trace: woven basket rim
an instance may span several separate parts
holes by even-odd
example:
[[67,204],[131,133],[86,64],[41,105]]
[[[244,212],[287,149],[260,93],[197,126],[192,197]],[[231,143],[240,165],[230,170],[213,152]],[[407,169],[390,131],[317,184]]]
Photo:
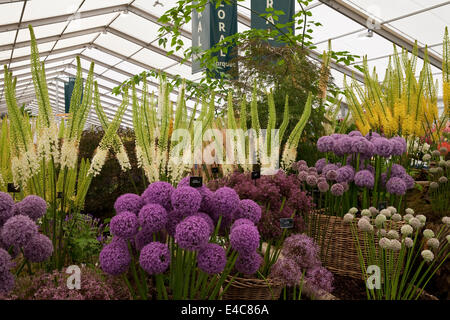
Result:
[[249,287],[258,288],[256,287],[264,288],[269,286],[272,287],[279,287],[283,286],[283,284],[281,280],[272,278],[268,278],[265,280],[254,278],[250,278],[234,277],[234,280],[232,276],[228,275],[227,277],[227,281],[233,280],[233,281],[230,286],[245,288],[251,288]]

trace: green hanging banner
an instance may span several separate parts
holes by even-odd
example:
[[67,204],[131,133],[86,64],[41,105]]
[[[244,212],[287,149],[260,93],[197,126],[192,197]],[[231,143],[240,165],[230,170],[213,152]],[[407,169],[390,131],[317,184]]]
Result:
[[[74,89],[76,78],[74,77],[69,77],[69,81],[68,82],[64,82],[64,87],[65,107],[65,112],[66,114],[70,112],[70,106],[72,95]],[[83,96],[83,88],[82,91],[80,102],[82,100]]]
[[[227,4],[224,2],[216,8],[216,5],[210,2],[202,12],[193,11],[192,24],[192,43],[193,47],[199,47],[201,51],[207,50],[214,46],[225,38],[237,33],[237,27],[238,23],[237,14],[237,3]],[[220,71],[225,72],[229,70],[232,66],[233,51],[232,47],[228,47],[228,51],[220,50],[214,55],[218,58],[217,65]],[[201,67],[197,57],[193,57],[192,70],[193,74],[205,70]]]
[[[281,24],[286,24],[293,21],[293,17],[295,13],[295,0],[251,0],[251,7],[252,11],[251,16],[251,29],[276,30],[274,25]],[[262,17],[259,15],[263,14],[272,13],[275,11],[282,11],[285,13],[282,15],[278,15],[278,20],[276,21],[271,17],[266,16]],[[287,44],[278,40],[274,39],[269,39],[269,45],[276,47],[284,46]],[[284,33],[289,33],[289,28],[294,35],[294,25],[291,27],[280,28],[281,32],[279,30],[279,37]],[[266,10],[273,7],[273,11]]]

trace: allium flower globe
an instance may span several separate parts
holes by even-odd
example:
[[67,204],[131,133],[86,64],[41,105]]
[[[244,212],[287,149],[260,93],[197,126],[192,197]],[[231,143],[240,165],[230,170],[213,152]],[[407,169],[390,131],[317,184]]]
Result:
[[389,249],[390,249],[396,252],[401,250],[401,242],[397,239],[391,239],[389,245]]
[[175,239],[177,243],[181,248],[189,250],[197,250],[207,243],[210,235],[208,223],[202,218],[197,216],[190,216],[182,221],[176,226]]
[[344,223],[351,223],[353,221],[354,217],[354,215],[350,213],[348,213],[344,215],[343,219]]
[[172,206],[175,210],[184,212],[187,215],[195,213],[199,211],[202,200],[202,196],[195,188],[186,186],[187,187],[180,187],[176,189],[172,192],[171,199]]
[[378,227],[376,228],[381,228],[386,220],[386,216],[382,214],[380,214],[376,216],[375,221],[375,225]]
[[14,205],[14,201],[12,197],[7,193],[3,192],[0,192],[0,226],[6,222],[13,214],[11,210]]
[[317,185],[320,192],[323,193],[327,192],[329,189],[330,188],[328,183],[325,181],[319,181]]
[[233,228],[230,234],[230,243],[232,248],[241,254],[247,255],[254,251],[259,247],[260,237],[258,230],[255,226],[253,226],[246,224],[244,224]]
[[360,187],[372,188],[374,185],[375,180],[373,174],[368,170],[362,170],[360,171],[359,171],[355,174],[354,179],[355,184]]
[[14,287],[15,283],[15,279],[13,275],[9,272],[4,272],[6,273],[0,273],[0,293],[8,294]]
[[113,217],[110,222],[110,230],[112,235],[126,239],[134,237],[138,232],[139,225],[138,223],[138,219],[135,213],[126,211],[125,211]]
[[117,243],[111,243],[105,246],[100,253],[99,260],[101,269],[105,272],[109,274],[114,276],[122,274],[126,272],[131,262],[131,258],[127,247],[118,241]]
[[387,234],[387,237],[390,239],[399,239],[400,237],[397,231],[395,230],[389,230]]
[[389,179],[386,184],[386,190],[391,194],[400,195],[404,195],[406,192],[407,188],[405,183],[403,180],[403,179],[397,177],[393,177]]
[[409,224],[415,229],[419,229],[422,225],[419,219],[418,219],[414,217],[409,220]]
[[427,262],[431,262],[434,258],[434,254],[429,250],[423,250],[421,253],[422,258]]
[[340,183],[336,183],[331,186],[331,192],[333,196],[342,196],[344,193],[344,186],[341,184]]
[[439,248],[440,243],[438,239],[436,238],[431,238],[427,240],[427,246],[436,250],[437,249]]
[[9,246],[15,246],[22,247],[26,245],[38,232],[38,228],[35,222],[27,216],[22,215],[18,215],[10,218],[4,225],[2,229],[2,235],[1,233],[2,242]]
[[198,265],[199,269],[211,275],[219,273],[223,271],[225,267],[227,262],[225,249],[218,245],[213,243],[209,243],[200,249],[198,253],[197,260]]
[[131,212],[137,215],[142,207],[143,207],[144,203],[143,199],[138,195],[130,193],[127,193],[122,195],[118,197],[114,204],[114,208],[115,208],[117,214],[121,214],[119,213],[126,211]]
[[391,244],[390,245],[391,241],[391,240],[387,238],[384,237],[379,240],[379,244],[381,248],[386,249],[390,248]]
[[47,207],[45,200],[38,196],[34,195],[29,195],[23,199],[23,200],[16,204],[16,209],[18,213],[29,217],[35,221],[42,217],[46,213]]
[[230,232],[231,231],[236,227],[241,226],[239,225],[244,225],[244,224],[253,226],[255,225],[251,220],[247,219],[241,219],[243,218],[235,220],[231,227],[231,228]]
[[256,273],[262,264],[263,260],[263,259],[260,254],[256,252],[252,252],[252,253],[245,255],[247,254],[239,254],[237,260],[236,258],[235,267],[237,271],[247,275],[251,275]]
[[298,284],[302,276],[301,269],[297,265],[292,259],[284,258],[279,258],[276,263],[272,266],[271,270],[270,277],[276,279],[281,280],[284,285],[293,287]]
[[317,293],[321,291],[329,292],[333,292],[333,284],[334,278],[332,273],[325,268],[321,266],[316,266],[316,267],[309,269],[306,274],[306,281],[311,288]]
[[322,159],[317,160],[315,164],[315,168],[316,168],[318,173],[321,173],[323,169],[327,163],[325,162],[327,162],[325,158],[320,158]]
[[237,220],[242,218],[251,220],[253,223],[257,224],[261,218],[261,208],[257,203],[252,200],[248,199],[245,199],[240,201],[238,208],[234,213],[234,217],[233,218]]
[[336,181],[339,182],[350,182],[354,179],[355,171],[352,166],[348,165],[347,165],[340,168],[335,172],[337,172],[337,176]]
[[361,231],[366,232],[371,232],[373,231],[373,227],[368,220],[364,219],[360,219],[358,222],[358,227]]
[[304,234],[294,234],[285,239],[285,241],[283,245],[282,254],[285,258],[289,258],[293,260],[302,268],[306,269],[320,264],[319,255],[319,248],[313,239]]
[[214,192],[213,199],[215,203],[215,208],[218,214],[220,215],[233,213],[238,208],[240,201],[239,197],[235,190],[231,188],[227,187],[221,187]]
[[145,204],[158,204],[164,207],[168,211],[172,210],[171,199],[172,192],[174,191],[174,187],[170,184],[162,181],[158,181],[153,183],[149,185],[142,195],[142,199]]
[[171,255],[169,249],[167,245],[159,242],[151,242],[144,247],[140,252],[139,263],[143,270],[145,270],[148,274],[153,275],[160,274],[165,272],[169,266],[171,261]]
[[24,255],[29,261],[34,262],[41,262],[45,261],[50,258],[53,252],[53,247],[52,242],[47,236],[37,233],[30,241],[30,242],[25,245],[23,249]]
[[428,239],[435,237],[435,236],[434,232],[430,229],[425,229],[423,232],[424,237]]
[[209,233],[212,234],[214,232],[215,226],[212,218],[207,214],[203,212],[198,212],[193,215],[193,216],[197,216],[202,218],[207,222],[209,229]]
[[402,235],[407,236],[411,235],[413,232],[413,228],[409,225],[406,224],[402,226],[400,230]]
[[0,249],[0,274],[7,272],[14,266],[14,264],[11,260],[11,256],[9,254],[5,249],[1,248]]
[[144,229],[151,233],[157,232],[163,229],[166,225],[168,221],[168,215],[166,210],[161,205],[157,204],[147,204],[139,211],[138,218],[139,225]]
[[316,176],[312,175],[308,175],[306,178],[306,182],[308,185],[313,187],[317,185],[317,180]]
[[404,238],[402,241],[405,245],[407,248],[411,248],[413,246],[414,242],[412,238],[408,237]]
[[388,139],[381,137],[378,138],[373,139],[370,141],[374,144],[375,150],[375,154],[387,158],[391,156],[392,155],[393,145]]
[[333,149],[335,141],[332,137],[328,136],[323,136],[319,138],[317,142],[317,148],[319,152],[326,152],[333,151]]

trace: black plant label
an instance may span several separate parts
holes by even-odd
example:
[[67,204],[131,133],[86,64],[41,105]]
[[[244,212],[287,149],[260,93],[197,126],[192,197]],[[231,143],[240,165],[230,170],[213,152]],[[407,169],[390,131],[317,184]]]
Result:
[[190,177],[190,186],[196,188],[202,187],[203,183],[202,181],[202,177],[198,176],[192,176],[194,177]]
[[294,222],[293,218],[280,218],[280,228],[285,229],[290,229],[294,227]]
[[58,192],[57,194],[57,198],[60,199],[62,198],[62,192]]
[[256,171],[252,171],[251,176],[251,177],[253,180],[260,179],[261,175],[261,174],[260,170]]
[[218,167],[214,167],[211,169],[213,174],[218,174],[219,172],[219,168]]
[[17,187],[17,189],[13,183],[8,183],[7,188],[8,193],[19,193],[20,191],[20,187]]

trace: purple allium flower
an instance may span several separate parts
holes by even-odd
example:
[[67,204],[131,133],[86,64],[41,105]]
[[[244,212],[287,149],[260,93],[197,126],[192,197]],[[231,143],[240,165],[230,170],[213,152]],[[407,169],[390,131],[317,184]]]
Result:
[[319,191],[323,193],[327,192],[329,189],[329,185],[327,181],[320,181],[317,186],[318,186]]
[[352,153],[352,146],[355,140],[351,137],[344,135],[339,139],[335,142],[334,149],[334,153],[338,156],[342,156],[346,154]]
[[119,242],[110,243],[104,247],[100,253],[99,260],[101,268],[103,271],[111,275],[118,275],[122,274],[127,271],[131,261],[131,258],[128,249],[123,242],[119,241]]
[[335,172],[337,172],[337,176],[336,181],[339,182],[350,182],[353,180],[355,173],[355,171],[352,166],[348,165],[347,165],[340,168]]
[[406,188],[406,183],[401,178],[397,177],[393,177],[389,179],[386,184],[386,189],[389,193],[399,195],[404,195],[406,192],[407,186]]
[[23,200],[16,204],[15,209],[19,214],[24,215],[29,217],[35,221],[37,220],[45,214],[47,209],[47,205],[45,201],[41,197],[34,195],[29,195],[23,199]]
[[344,192],[345,192],[344,187],[341,183],[336,183],[331,186],[331,192],[333,196],[342,196]]
[[3,243],[9,246],[16,246],[21,247],[27,244],[38,232],[38,228],[35,222],[27,216],[22,215],[18,215],[10,218],[4,225],[2,229],[2,235],[1,235]]
[[304,160],[300,160],[296,163],[300,166],[301,165],[307,166],[307,162]]
[[370,141],[375,138],[381,137],[381,135],[376,132],[369,132],[365,137]]
[[199,211],[204,212],[210,214],[214,209],[214,202],[213,197],[214,193],[209,189],[206,187],[201,187],[203,188],[198,188],[200,193],[202,197],[202,200]]
[[0,249],[0,274],[7,272],[9,272],[10,269],[14,267],[14,263],[11,261],[12,259],[8,252],[5,249],[1,248]]
[[338,140],[342,137],[347,135],[343,134],[333,133],[335,134],[331,134],[331,136],[334,140]]
[[297,171],[308,171],[309,167],[306,165],[303,164],[299,166],[298,168],[299,170]]
[[327,164],[322,170],[322,174],[325,175],[326,175],[328,171],[332,170],[336,171],[340,168],[337,165],[333,164],[329,163],[331,164]]
[[285,258],[291,259],[301,268],[307,269],[315,266],[320,265],[319,254],[319,248],[313,239],[304,234],[294,234],[285,239],[282,250],[282,253]]
[[175,237],[176,227],[184,218],[184,214],[182,213],[184,212],[173,210],[172,211],[168,213],[168,217],[166,225],[166,230],[170,236]]
[[124,211],[132,212],[133,213],[137,215],[144,204],[144,202],[141,196],[135,194],[129,193],[122,195],[118,197],[114,204],[114,208],[115,208],[117,214],[119,214]]
[[336,180],[338,176],[338,174],[336,170],[329,170],[328,172],[327,170],[326,176],[325,174],[327,180],[332,181]]
[[139,260],[140,265],[147,273],[151,275],[164,273],[170,265],[171,260],[171,256],[170,251],[167,245],[159,242],[152,242],[148,244],[141,250]]
[[182,211],[185,215],[189,215],[199,211],[202,200],[202,197],[198,190],[192,187],[187,186],[185,187],[180,187],[176,189],[172,192],[171,200],[172,206],[175,210]]
[[157,232],[163,229],[166,225],[168,220],[168,216],[167,212],[164,207],[158,204],[147,204],[139,211],[138,218],[139,225],[144,229],[151,233]]
[[327,179],[325,177],[321,176],[320,175],[317,179],[317,183],[326,182],[327,182]]
[[321,266],[316,266],[316,267],[309,269],[306,274],[306,281],[310,287],[312,289],[318,293],[322,290],[326,292],[332,292],[333,288],[333,282],[334,278],[332,273],[325,268]]
[[25,245],[23,249],[24,251],[24,255],[29,261],[34,262],[42,262],[47,260],[52,255],[53,251],[53,245],[51,240],[47,236],[37,233],[30,241],[30,242]]
[[323,136],[317,140],[317,148],[319,152],[328,152],[333,150],[334,143],[335,143],[334,139],[329,136]]
[[168,211],[172,210],[171,200],[171,196],[174,189],[172,185],[166,182],[160,181],[159,182],[155,182],[149,185],[142,195],[142,199],[145,204],[158,204],[164,207]]
[[308,175],[306,179],[307,184],[310,186],[316,186],[317,184],[317,180],[316,176],[312,175]]
[[207,223],[209,227],[210,233],[211,235],[214,232],[215,228],[215,226],[212,218],[207,214],[203,212],[198,212],[193,215],[193,216],[197,216],[203,218]]
[[354,138],[353,136],[352,152],[355,153],[367,154],[369,150],[370,147],[369,142],[367,139],[361,136],[355,136]]
[[394,137],[389,140],[391,143],[393,147],[392,154],[393,155],[401,156],[403,154],[407,151],[407,145],[405,139],[402,137],[397,136],[395,137]]
[[353,137],[363,137],[363,136],[360,131],[357,130],[353,130],[355,131],[350,131],[352,132],[348,133],[348,136]]
[[119,214],[113,217],[110,222],[110,230],[112,235],[126,239],[132,238],[137,234],[139,226],[137,217],[135,213],[127,211],[124,211]]
[[197,250],[208,242],[210,234],[209,229],[208,223],[202,218],[197,216],[189,216],[181,222],[176,226],[175,239],[179,246],[184,249],[193,250]]
[[8,293],[14,288],[15,282],[14,276],[9,272],[3,272],[5,273],[0,273],[0,293],[8,294],[6,293]]
[[400,177],[405,183],[406,186],[408,190],[414,188],[415,184],[415,180],[408,174],[406,173]]
[[323,169],[326,166],[327,162],[326,164],[326,159],[324,158],[320,158],[322,159],[317,160],[315,164],[315,168],[316,168],[318,173],[321,173]]
[[141,251],[143,247],[144,247],[148,244],[153,241],[153,233],[148,231],[149,230],[141,229],[136,235],[134,241],[134,245],[137,251]]
[[375,150],[375,154],[386,158],[392,155],[393,146],[391,142],[387,139],[382,137],[378,137],[380,138],[375,138],[370,141],[374,144]]
[[293,287],[298,284],[301,278],[302,274],[300,267],[292,259],[286,258],[282,258],[277,260],[277,262],[272,266],[271,270],[270,277],[281,280],[284,285]]
[[391,168],[391,177],[401,177],[406,174],[406,172],[405,168],[401,165],[397,164],[393,164]]
[[247,275],[251,275],[257,272],[261,265],[263,261],[263,259],[260,254],[259,254],[255,251],[254,251],[249,254],[239,254],[237,260],[236,258],[235,267],[237,271]]
[[246,224],[239,225],[241,226],[234,227],[230,234],[230,243],[232,248],[237,251],[241,254],[247,255],[254,251],[258,248],[260,240],[260,236],[257,227]]
[[257,224],[259,221],[261,217],[261,208],[257,203],[252,200],[248,199],[245,199],[240,201],[238,208],[239,209],[234,212],[234,214],[233,218],[237,220],[243,218],[251,220],[253,223]]
[[216,190],[213,196],[213,200],[215,201],[215,209],[219,215],[228,213],[232,213],[238,208],[240,201],[239,197],[235,190],[231,188],[227,187],[223,187]]
[[251,220],[243,218],[235,220],[231,227],[231,231],[236,227],[243,225],[248,225],[255,226],[255,225]]
[[221,273],[224,269],[227,262],[225,249],[220,246],[213,243],[209,243],[200,249],[198,253],[197,260],[199,269],[211,275]]
[[12,208],[14,205],[14,201],[12,197],[7,193],[3,192],[0,192],[0,226],[4,224],[9,218],[13,216]]
[[369,164],[365,165],[359,168],[367,170],[374,176],[375,176],[375,169],[372,165]]
[[309,175],[307,171],[300,171],[298,175],[298,177],[301,182],[305,182],[308,176]]
[[368,170],[361,170],[356,173],[354,179],[355,184],[360,187],[373,188],[374,184],[374,177],[372,173]]
[[316,168],[315,167],[311,167],[307,169],[307,172],[310,174],[317,174],[318,172]]

